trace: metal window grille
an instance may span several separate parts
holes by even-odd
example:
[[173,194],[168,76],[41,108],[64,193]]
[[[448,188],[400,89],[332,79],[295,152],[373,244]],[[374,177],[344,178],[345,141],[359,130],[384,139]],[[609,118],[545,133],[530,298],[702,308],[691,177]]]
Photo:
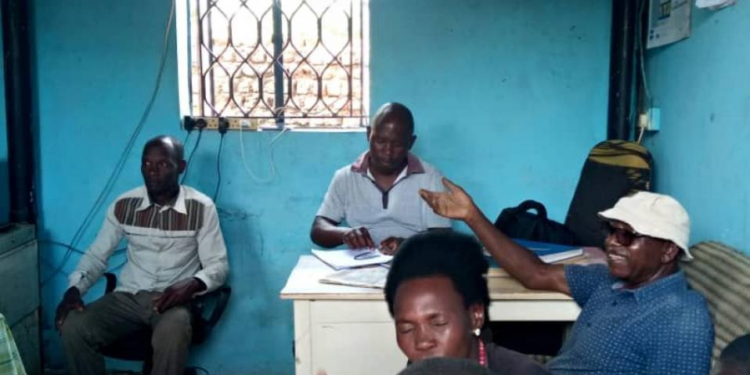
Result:
[[218,117],[250,120],[257,126],[331,127],[336,128],[362,126],[367,116],[366,93],[368,64],[365,56],[367,44],[366,37],[367,0],[190,0],[190,92],[192,116],[197,117]]

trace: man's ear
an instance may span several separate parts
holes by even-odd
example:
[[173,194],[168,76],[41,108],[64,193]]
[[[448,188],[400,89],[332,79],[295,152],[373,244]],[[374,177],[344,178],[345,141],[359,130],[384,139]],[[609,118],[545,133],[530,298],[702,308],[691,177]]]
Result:
[[372,128],[372,126],[367,126],[366,129],[366,133],[367,141],[369,144],[371,132]]
[[411,135],[410,141],[409,144],[409,148],[407,149],[411,150],[411,149],[415,143],[417,139],[417,136],[415,135]]
[[178,162],[178,173],[181,174],[185,171],[187,164],[185,160],[183,159]]
[[679,255],[682,250],[674,243],[669,241],[665,243],[661,260],[664,265],[671,262]]
[[471,319],[472,330],[476,329],[480,329],[484,326],[485,318],[486,320],[485,313],[485,305],[481,303],[472,304],[469,308],[470,319]]

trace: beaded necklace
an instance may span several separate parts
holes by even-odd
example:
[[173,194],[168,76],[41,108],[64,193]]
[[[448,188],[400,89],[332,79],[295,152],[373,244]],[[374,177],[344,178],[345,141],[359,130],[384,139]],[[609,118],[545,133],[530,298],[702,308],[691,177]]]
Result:
[[480,366],[484,367],[488,367],[488,362],[486,350],[485,346],[482,340],[480,338],[478,341],[479,361]]

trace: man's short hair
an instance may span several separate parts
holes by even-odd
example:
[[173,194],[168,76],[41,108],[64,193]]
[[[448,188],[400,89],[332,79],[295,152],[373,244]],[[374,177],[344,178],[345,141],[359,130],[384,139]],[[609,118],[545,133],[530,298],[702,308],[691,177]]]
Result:
[[383,105],[379,108],[374,117],[372,124],[374,126],[379,124],[388,120],[396,119],[401,120],[400,122],[408,128],[408,134],[413,135],[414,133],[414,119],[411,111],[403,104],[395,102],[391,102]]
[[166,146],[170,148],[173,154],[175,161],[178,162],[184,159],[184,147],[181,141],[174,137],[165,135],[159,135],[147,141],[143,149],[144,155],[151,147],[162,147]]
[[480,365],[475,361],[467,359],[463,359],[443,357],[436,357],[423,360],[410,365],[398,374],[401,375],[490,375],[495,374],[488,369]]
[[395,295],[400,285],[409,280],[434,276],[445,276],[451,280],[456,290],[461,296],[466,308],[479,303],[489,306],[489,295],[487,283],[484,277],[488,270],[489,266],[483,255],[481,246],[475,238],[449,230],[423,232],[411,237],[402,243],[393,261],[385,286],[385,296],[390,312],[393,316]]

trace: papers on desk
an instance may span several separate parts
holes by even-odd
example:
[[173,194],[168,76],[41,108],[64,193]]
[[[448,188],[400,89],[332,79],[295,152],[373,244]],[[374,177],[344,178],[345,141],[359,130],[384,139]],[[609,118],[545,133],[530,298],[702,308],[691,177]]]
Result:
[[370,288],[376,288],[383,289],[386,281],[389,270],[388,268],[381,266],[372,266],[368,267],[342,270],[326,276],[319,280],[321,283],[328,284],[334,284]]
[[355,250],[351,249],[339,250],[319,250],[313,249],[312,252],[315,256],[328,265],[336,270],[382,264],[392,261],[393,256],[382,254],[378,249],[361,249]]
[[350,249],[340,250],[317,250],[313,249],[312,253],[323,262],[337,271],[322,278],[318,281],[325,284],[333,284],[372,288],[384,288],[385,283],[389,269],[386,264],[392,260],[393,256],[383,254],[377,249],[362,249],[354,250]]

